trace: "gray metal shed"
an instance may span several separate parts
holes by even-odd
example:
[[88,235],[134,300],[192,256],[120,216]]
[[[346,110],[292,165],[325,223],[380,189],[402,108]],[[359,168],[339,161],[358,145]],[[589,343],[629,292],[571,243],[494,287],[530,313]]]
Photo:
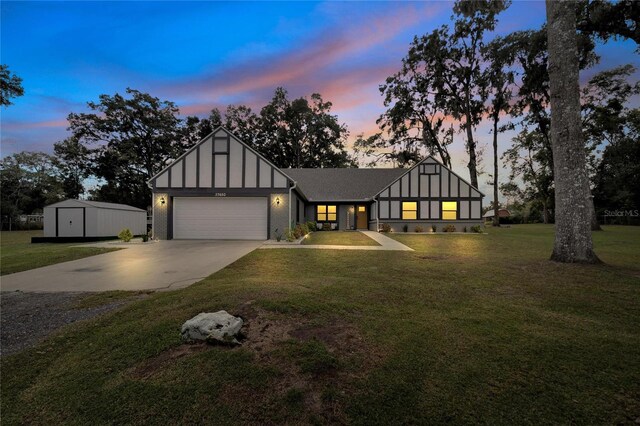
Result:
[[123,228],[129,228],[134,235],[145,235],[147,224],[146,211],[128,205],[91,201],[70,199],[50,205],[44,208],[44,238],[79,238],[112,237],[117,236]]

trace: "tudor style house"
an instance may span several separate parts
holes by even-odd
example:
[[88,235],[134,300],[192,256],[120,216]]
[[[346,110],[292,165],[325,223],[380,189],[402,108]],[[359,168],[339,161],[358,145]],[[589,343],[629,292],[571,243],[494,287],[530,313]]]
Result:
[[419,225],[427,230],[434,225],[438,230],[452,223],[457,229],[482,224],[482,193],[459,176],[430,156],[410,169],[362,169],[350,168],[328,169],[280,169],[224,128],[220,127],[162,170],[149,181],[153,194],[153,236],[162,239],[244,239],[257,240],[272,239],[283,233],[291,224],[316,221],[319,227],[344,230],[355,229],[379,230],[382,224],[388,224],[394,232],[400,232],[406,227],[410,233]]

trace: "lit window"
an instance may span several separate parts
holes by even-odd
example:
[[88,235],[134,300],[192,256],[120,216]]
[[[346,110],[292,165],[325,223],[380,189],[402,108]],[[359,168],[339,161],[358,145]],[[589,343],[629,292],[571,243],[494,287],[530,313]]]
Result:
[[442,219],[445,220],[456,220],[457,218],[457,202],[453,201],[443,201],[442,204]]
[[366,211],[366,207],[364,206],[359,206],[358,209],[359,212],[364,212]]
[[417,202],[402,202],[402,219],[417,219]]
[[317,205],[317,222],[333,222],[337,221],[337,207],[334,205]]

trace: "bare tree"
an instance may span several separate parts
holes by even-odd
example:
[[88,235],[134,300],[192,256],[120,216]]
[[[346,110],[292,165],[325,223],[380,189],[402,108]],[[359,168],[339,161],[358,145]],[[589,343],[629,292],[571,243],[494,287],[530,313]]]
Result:
[[546,0],[547,20],[547,33],[549,56],[549,69],[551,104],[551,135],[554,164],[556,203],[555,243],[551,259],[562,263],[595,263],[600,261],[593,251],[591,231],[591,197],[587,170],[584,138],[582,133],[579,80],[579,62],[576,26],[576,3],[571,1]]

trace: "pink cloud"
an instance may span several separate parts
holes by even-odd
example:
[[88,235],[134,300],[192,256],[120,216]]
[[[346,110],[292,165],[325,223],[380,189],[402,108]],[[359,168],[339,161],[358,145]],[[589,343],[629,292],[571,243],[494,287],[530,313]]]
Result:
[[44,128],[67,128],[69,122],[65,119],[57,119],[55,120],[51,120],[34,122],[14,121],[3,121],[2,126],[3,130],[8,131],[24,130]]
[[[412,4],[400,9],[392,15],[382,16],[367,20],[363,24],[352,26],[345,22],[330,29],[305,43],[301,43],[294,49],[279,56],[246,61],[185,83],[180,83],[164,88],[170,93],[178,93],[182,96],[197,99],[207,99],[220,102],[226,97],[236,97],[248,92],[260,91],[266,89],[272,90],[278,86],[302,86],[309,87],[309,82],[320,79],[329,72],[330,68],[342,61],[348,60],[392,40],[401,33],[434,15],[442,7],[437,4],[426,7]],[[324,87],[318,87],[310,91],[322,91]]]

